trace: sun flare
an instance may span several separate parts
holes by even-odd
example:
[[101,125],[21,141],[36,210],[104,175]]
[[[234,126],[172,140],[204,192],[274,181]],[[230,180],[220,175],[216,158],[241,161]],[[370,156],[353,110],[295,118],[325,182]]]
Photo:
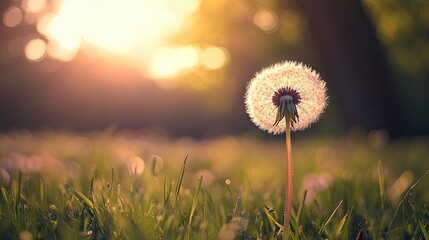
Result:
[[[189,16],[199,7],[199,0],[171,1],[167,0],[155,1],[129,0],[118,1],[114,0],[64,0],[59,2],[56,9],[53,14],[45,15],[45,21],[39,22],[38,30],[52,40],[58,42],[60,46],[64,46],[67,50],[76,51],[82,43],[89,43],[109,51],[117,53],[126,53],[132,51],[137,47],[142,47],[150,49],[157,45],[162,44],[166,37],[170,36],[180,30],[182,26]],[[70,38],[81,41],[70,44]]]
[[[174,35],[179,33],[192,24],[193,17],[199,9],[202,0],[125,0],[121,1],[113,0],[54,0],[48,4],[47,0],[23,0],[21,8],[11,7],[4,17],[4,25],[14,27],[20,24],[22,16],[31,16],[36,18],[38,32],[46,42],[42,49],[36,49],[39,57],[46,56],[64,61],[71,61],[79,51],[89,55],[105,58],[113,57],[123,59],[138,67],[142,74],[157,78],[170,78],[198,67],[211,70],[223,67],[227,61],[228,53],[226,49],[214,46],[202,48],[197,44],[178,45],[171,42]],[[27,54],[27,58],[32,61],[40,58]],[[217,55],[213,60],[211,55]]]

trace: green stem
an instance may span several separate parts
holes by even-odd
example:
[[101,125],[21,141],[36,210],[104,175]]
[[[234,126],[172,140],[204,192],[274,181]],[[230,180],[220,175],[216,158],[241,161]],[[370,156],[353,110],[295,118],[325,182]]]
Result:
[[285,208],[284,221],[284,225],[283,240],[287,240],[289,237],[290,233],[290,220],[292,205],[293,186],[292,175],[293,174],[292,167],[292,159],[291,136],[290,134],[291,130],[291,121],[289,117],[285,115],[286,129],[286,150],[287,154],[286,157],[287,167],[286,190],[286,201]]

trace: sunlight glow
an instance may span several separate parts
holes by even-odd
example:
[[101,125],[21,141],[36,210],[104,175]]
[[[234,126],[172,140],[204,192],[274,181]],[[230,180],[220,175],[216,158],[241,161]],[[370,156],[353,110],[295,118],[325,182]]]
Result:
[[49,42],[47,49],[47,53],[48,53],[50,57],[60,60],[65,62],[70,61],[74,58],[77,53],[80,43],[79,39],[75,39],[71,38],[61,43],[64,45],[60,45],[60,43],[53,41]]
[[184,46],[186,47],[172,48],[164,48],[160,50],[154,58],[150,67],[149,72],[152,77],[159,78],[169,78],[174,76],[178,74],[183,71],[185,71],[194,67],[199,63],[199,49],[195,47],[191,46]]
[[[141,72],[142,76],[157,79],[168,79],[196,71],[200,73],[222,68],[229,62],[229,53],[227,49],[221,47],[193,41],[178,45],[178,40],[184,43],[182,33],[191,27],[202,0],[121,0],[20,0],[20,6],[12,6],[3,14],[3,24],[8,27],[15,27],[19,25],[35,25],[37,32],[42,36],[29,41],[24,39],[33,39],[35,35],[29,35],[21,41],[15,40],[9,44],[9,52],[10,56],[19,57],[23,52],[29,61],[40,61],[46,56],[66,62],[73,60],[78,53],[82,53],[88,57],[102,59],[132,67]],[[270,31],[277,26],[277,17],[270,12],[262,10],[255,14],[255,23],[265,31]]]
[[40,61],[44,56],[46,52],[46,44],[44,40],[37,38],[35,39],[33,39],[28,42],[25,47],[25,54],[28,60],[33,61]]
[[227,63],[228,59],[228,53],[225,48],[214,47],[210,47],[205,49],[202,53],[202,62],[204,66],[205,67],[212,70],[221,68],[222,67]]
[[[168,47],[168,38],[179,32],[184,27],[191,16],[199,8],[200,0],[182,0],[178,1],[164,0],[157,1],[145,0],[64,0],[58,2],[56,10],[52,13],[46,14],[39,19],[37,26],[37,30],[49,39],[48,53],[51,57],[63,60],[71,60],[78,51],[86,45],[90,45],[99,54],[115,54],[141,63],[139,65],[149,67],[148,74],[160,77],[172,77],[189,68],[197,65],[199,60],[198,50],[191,47]],[[27,6],[34,11],[39,9],[39,6],[43,6],[44,0],[27,0]]]

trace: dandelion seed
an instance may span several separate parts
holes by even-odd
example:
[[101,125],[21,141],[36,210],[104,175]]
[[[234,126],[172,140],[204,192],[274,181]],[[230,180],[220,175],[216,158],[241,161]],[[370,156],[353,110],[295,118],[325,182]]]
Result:
[[274,134],[280,134],[285,132],[286,124],[280,121],[285,117],[289,117],[293,121],[292,130],[304,130],[319,119],[320,115],[327,106],[326,84],[314,70],[300,63],[288,61],[285,61],[264,69],[256,74],[254,78],[249,83],[245,98],[246,110],[253,122],[261,129]]

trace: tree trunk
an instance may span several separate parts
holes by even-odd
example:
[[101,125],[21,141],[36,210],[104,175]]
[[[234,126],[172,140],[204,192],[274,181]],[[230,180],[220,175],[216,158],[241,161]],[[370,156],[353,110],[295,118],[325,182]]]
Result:
[[333,88],[331,92],[335,96],[347,129],[358,126],[366,130],[382,128],[388,130],[393,137],[403,136],[403,118],[397,96],[394,91],[394,83],[390,74],[383,50],[378,40],[374,29],[364,9],[361,1],[355,0],[343,0],[339,1],[333,0],[316,1],[310,0],[294,0],[295,5],[307,18],[309,26],[310,37],[319,51],[320,59],[326,72],[324,77]]

